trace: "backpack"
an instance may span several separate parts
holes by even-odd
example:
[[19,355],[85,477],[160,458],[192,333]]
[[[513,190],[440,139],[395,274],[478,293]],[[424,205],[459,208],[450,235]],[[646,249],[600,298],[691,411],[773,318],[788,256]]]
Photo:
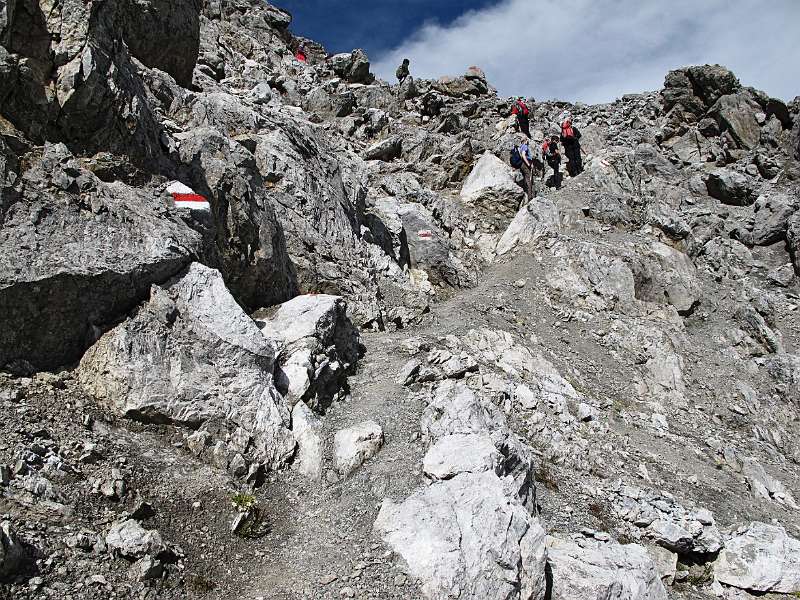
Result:
[[566,139],[571,139],[575,137],[574,135],[574,131],[570,123],[570,125],[563,124],[565,125],[562,125],[562,136]]
[[524,101],[518,100],[517,100],[515,105],[519,113],[520,113],[525,116],[529,116],[529,109]]
[[510,156],[510,163],[513,168],[517,169],[521,167],[523,162],[519,151],[519,147],[515,146],[511,151]]

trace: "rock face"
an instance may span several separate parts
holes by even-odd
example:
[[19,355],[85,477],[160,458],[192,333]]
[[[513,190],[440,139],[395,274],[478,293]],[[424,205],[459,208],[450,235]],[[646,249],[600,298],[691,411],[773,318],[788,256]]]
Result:
[[346,476],[352,473],[368,459],[374,456],[381,448],[384,440],[382,427],[373,421],[367,421],[337,432],[334,441],[334,458],[336,471],[342,476]]
[[[115,413],[148,422],[185,424],[208,432],[208,446],[215,438],[214,461],[228,467],[238,457],[276,469],[291,457],[296,443],[289,429],[289,409],[273,384],[275,348],[229,294],[219,272],[195,263],[163,287],[153,287],[149,301],[134,316],[105,335],[85,354],[77,373],[83,386]],[[230,443],[221,440],[229,436]]]
[[299,296],[281,305],[270,319],[255,319],[263,334],[277,349],[275,379],[276,386],[291,406],[301,400],[315,410],[327,407],[346,385],[346,377],[353,370],[360,353],[360,335],[347,316],[347,306],[343,298],[323,294]]
[[[107,184],[85,170],[63,145],[47,145],[37,167],[26,172],[24,196],[7,210],[0,234],[0,308],[6,325],[0,329],[0,366],[25,360],[35,369],[53,368],[76,361],[108,324],[146,298],[151,284],[164,282],[187,266],[194,256],[203,255],[203,236],[186,224],[176,211],[167,209],[161,199],[121,183]],[[87,203],[66,202],[72,190],[82,190]],[[81,231],[81,240],[79,244],[69,231]],[[40,187],[53,186],[53,193],[35,191]]]
[[388,500],[384,501],[374,527],[394,550],[404,558],[411,576],[420,579],[426,596],[435,600],[455,597],[467,599],[543,599],[545,592],[544,567],[545,558],[543,529],[536,519],[530,516],[521,504],[509,502],[503,481],[492,472],[462,474],[420,490],[398,505]]
[[623,598],[631,600],[666,600],[668,596],[654,564],[644,547],[632,544],[622,545],[613,542],[585,541],[581,544],[548,536],[547,541],[547,559],[552,575],[552,600],[593,600],[597,598]]
[[782,527],[753,522],[747,529],[738,533],[727,541],[715,564],[715,575],[721,583],[754,592],[769,592],[791,594],[800,592],[800,541],[790,537]]

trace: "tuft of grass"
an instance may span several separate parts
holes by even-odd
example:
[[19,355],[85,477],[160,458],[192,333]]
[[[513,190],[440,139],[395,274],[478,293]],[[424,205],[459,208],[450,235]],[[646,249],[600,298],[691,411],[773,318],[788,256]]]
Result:
[[241,512],[247,512],[256,507],[258,503],[256,498],[254,495],[245,493],[237,493],[231,497],[231,501],[234,508]]

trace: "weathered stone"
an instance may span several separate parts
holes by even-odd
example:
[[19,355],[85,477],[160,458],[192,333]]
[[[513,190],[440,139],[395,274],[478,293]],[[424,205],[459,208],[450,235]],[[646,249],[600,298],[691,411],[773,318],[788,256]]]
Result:
[[512,168],[490,152],[486,152],[479,158],[470,174],[464,182],[460,195],[463,202],[489,212],[510,218],[517,214],[521,202],[525,196],[525,192],[516,184]]
[[395,136],[381,141],[374,144],[365,150],[364,155],[364,160],[379,160],[387,162],[399,157],[402,152],[402,138]]
[[547,561],[552,574],[552,600],[594,600],[598,598],[617,598],[629,600],[666,600],[668,596],[655,565],[644,547],[635,544],[621,545],[614,542],[586,541],[582,544],[547,536]]
[[800,592],[800,541],[787,535],[783,527],[754,522],[745,530],[737,533],[727,541],[716,562],[714,572],[717,579],[723,584],[755,592],[769,592],[789,594]]
[[346,378],[353,371],[360,354],[360,335],[347,316],[347,306],[344,300],[337,296],[321,294],[299,296],[283,304],[268,318],[256,318],[256,323],[261,329],[263,335],[277,347],[275,377],[276,387],[291,406],[301,399],[313,409],[324,410],[346,385]]
[[212,421],[222,422],[242,440],[240,452],[249,449],[251,460],[277,468],[291,457],[295,444],[289,426],[289,412],[283,399],[274,387],[272,378],[275,349],[229,294],[218,272],[195,263],[186,272],[163,287],[153,287],[150,300],[132,317],[104,336],[86,354],[80,364],[78,377],[83,386],[117,414],[156,423],[176,423],[199,427]]
[[145,530],[137,521],[131,519],[114,523],[111,527],[104,540],[110,552],[115,553],[131,560],[137,560],[147,555],[158,558],[163,557],[170,552],[157,530]]
[[499,256],[503,255],[520,245],[528,244],[549,233],[554,233],[560,231],[560,222],[559,211],[553,201],[542,197],[536,197],[529,202],[520,209],[498,242],[495,252]]
[[498,600],[512,598],[543,600],[545,593],[545,561],[544,532],[538,521],[506,490],[502,480],[493,472],[465,473],[421,489],[399,504],[385,499],[374,526],[387,544],[404,559],[410,576],[420,579],[426,597],[442,600],[453,597],[476,600]]
[[721,131],[728,131],[736,142],[744,149],[753,149],[758,145],[761,134],[761,129],[756,119],[756,114],[761,111],[760,107],[747,93],[738,93],[720,97],[710,111],[717,117]]
[[755,199],[753,196],[753,188],[747,176],[725,168],[716,170],[709,175],[706,182],[708,192],[710,196],[717,199],[726,204],[740,206],[752,204]]
[[377,454],[383,444],[383,429],[373,421],[367,421],[337,432],[334,439],[334,454],[335,468],[340,475],[346,476],[353,472],[367,460]]
[[785,239],[789,221],[792,216],[800,206],[800,201],[796,198],[787,194],[771,194],[767,196],[759,196],[754,207],[754,223],[751,235],[751,240],[754,245],[770,245]]
[[320,480],[322,476],[323,464],[323,441],[322,436],[323,422],[300,400],[292,410],[292,431],[297,442],[297,452],[295,458],[295,464],[299,472],[313,480]]
[[479,473],[489,471],[500,473],[501,469],[502,458],[489,435],[470,434],[466,435],[456,434],[441,437],[427,452],[423,461],[423,470],[426,476],[435,481],[449,479],[462,473]]

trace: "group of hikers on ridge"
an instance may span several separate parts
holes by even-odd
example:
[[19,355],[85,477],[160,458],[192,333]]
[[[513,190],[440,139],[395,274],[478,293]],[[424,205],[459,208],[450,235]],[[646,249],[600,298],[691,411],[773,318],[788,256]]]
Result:
[[[572,123],[571,117],[567,116],[561,124],[560,134],[554,133],[548,138],[546,137],[541,147],[534,148],[531,144],[530,119],[530,110],[523,98],[519,96],[513,103],[511,113],[515,116],[518,129],[523,136],[521,143],[512,148],[510,158],[511,166],[522,171],[525,191],[529,200],[535,196],[535,177],[540,173],[543,180],[545,174],[544,163],[553,168],[552,186],[560,190],[562,179],[560,168],[562,159],[559,141],[567,158],[566,170],[572,178],[583,172],[580,142],[581,133]],[[395,74],[400,85],[410,76],[409,61],[406,57],[398,67]]]
[[545,174],[545,163],[553,169],[552,186],[560,190],[562,179],[560,169],[562,157],[559,142],[562,146],[567,159],[566,169],[571,177],[575,177],[583,171],[580,142],[581,133],[572,123],[571,117],[567,116],[562,122],[560,134],[554,133],[545,139],[540,148],[531,147],[531,141],[529,109],[523,98],[519,97],[514,102],[511,113],[515,116],[518,129],[522,135],[521,143],[512,148],[510,156],[511,166],[522,171],[525,184],[525,190],[529,200],[535,196],[535,176],[540,173],[543,179]]

